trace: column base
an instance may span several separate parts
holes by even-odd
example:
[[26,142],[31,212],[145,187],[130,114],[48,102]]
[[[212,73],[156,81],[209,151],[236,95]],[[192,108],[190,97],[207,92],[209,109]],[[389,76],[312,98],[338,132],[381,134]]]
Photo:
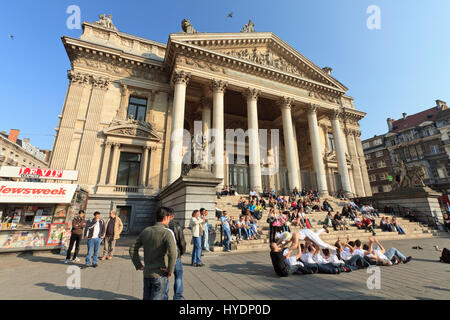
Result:
[[328,197],[330,196],[327,190],[321,190],[323,191],[319,191],[319,195],[321,198]]

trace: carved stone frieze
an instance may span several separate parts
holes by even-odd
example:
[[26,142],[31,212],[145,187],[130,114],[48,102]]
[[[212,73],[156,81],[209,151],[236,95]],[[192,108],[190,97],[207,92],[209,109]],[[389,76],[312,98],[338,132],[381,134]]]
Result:
[[265,66],[274,68],[282,71],[300,76],[304,78],[306,77],[305,73],[301,71],[298,67],[290,63],[285,59],[281,57],[276,57],[272,52],[268,50],[263,53],[257,50],[257,48],[253,48],[252,50],[247,49],[239,50],[226,51],[225,54],[255,63]]
[[158,71],[141,65],[128,65],[111,59],[106,61],[101,60],[90,57],[79,55],[73,59],[72,64],[79,67],[86,67],[98,71],[108,72],[113,76],[128,77],[126,78],[133,77],[151,81],[164,82],[168,82],[168,76],[163,72]]
[[207,69],[214,72],[225,73],[226,72],[224,68],[211,63],[200,60],[188,58],[183,58],[185,59],[180,58],[178,61],[182,63],[184,61],[185,64],[191,66],[195,66],[201,69]]
[[334,97],[324,94],[312,91],[309,94],[310,97],[321,100],[327,102],[329,102],[339,104],[339,99],[335,97]]

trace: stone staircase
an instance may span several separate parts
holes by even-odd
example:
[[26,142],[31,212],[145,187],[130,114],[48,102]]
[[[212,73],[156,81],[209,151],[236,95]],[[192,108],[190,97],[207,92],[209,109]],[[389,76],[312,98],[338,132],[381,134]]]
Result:
[[[379,227],[375,228],[376,236],[380,241],[389,240],[414,239],[419,239],[428,238],[439,235],[438,231],[421,223],[410,221],[401,217],[397,217],[398,224],[405,230],[406,235],[400,235],[396,232],[382,232]],[[269,249],[269,225],[266,221],[268,216],[269,208],[263,214],[263,216],[258,223],[259,230],[261,234],[259,240],[242,240],[235,244],[238,251],[251,251],[265,249]],[[350,223],[349,230],[339,231],[334,231],[332,227],[327,229],[331,232],[321,234],[321,239],[333,245],[339,236],[343,240],[348,234],[352,240],[361,239],[364,243],[371,234],[371,232],[359,229]],[[240,196],[227,196],[217,200],[217,207],[228,212],[228,216],[233,216],[237,221],[242,211],[236,207]],[[322,228],[320,222],[324,221],[327,214],[326,212],[315,212],[306,215],[311,220],[313,232]],[[328,201],[335,211],[341,211],[346,202],[332,197],[327,197]],[[224,249],[220,246],[212,246],[211,251],[221,251]],[[291,231],[300,231],[302,227],[290,226]],[[376,225],[379,226],[380,218],[376,218]],[[389,214],[380,213],[380,216],[392,216]]]

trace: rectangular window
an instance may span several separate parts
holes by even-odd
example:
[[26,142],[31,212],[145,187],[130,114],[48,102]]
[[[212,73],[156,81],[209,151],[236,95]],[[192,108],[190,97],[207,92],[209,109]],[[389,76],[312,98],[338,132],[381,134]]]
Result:
[[430,153],[434,154],[438,154],[439,152],[439,146],[437,145],[430,145]]
[[129,102],[127,115],[127,119],[131,117],[132,115],[133,119],[141,121],[145,121],[147,106],[147,100],[145,99],[134,97],[130,97]]
[[439,178],[441,179],[445,179],[447,176],[446,169],[442,167],[438,168],[437,169],[437,173]]
[[376,157],[382,157],[383,155],[383,151],[380,151],[376,152]]
[[371,154],[366,154],[365,156],[366,160],[370,160],[371,158]]
[[377,178],[375,174],[371,175],[369,177],[370,182],[374,182],[377,181]]
[[335,150],[334,141],[334,137],[332,133],[328,133],[328,137],[330,148],[330,152],[333,152]]
[[409,147],[410,154],[413,159],[416,158],[417,158],[417,154],[415,146],[410,146],[412,147]]
[[134,186],[138,186],[140,173],[141,154],[135,153],[129,153],[121,152],[118,170],[117,179],[116,185]]

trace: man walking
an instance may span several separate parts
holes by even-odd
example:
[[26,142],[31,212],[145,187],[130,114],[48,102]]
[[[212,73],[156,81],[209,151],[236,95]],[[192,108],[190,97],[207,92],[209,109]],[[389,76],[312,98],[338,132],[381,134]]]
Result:
[[105,233],[105,225],[104,221],[100,217],[100,212],[96,211],[93,219],[87,222],[87,242],[88,250],[86,258],[86,266],[89,267],[91,266],[91,259],[92,261],[92,265],[95,269],[98,265],[98,253],[100,245]]
[[86,226],[85,213],[83,210],[79,210],[77,218],[76,216],[72,221],[72,227],[70,240],[65,262],[66,264],[70,262],[71,254],[74,245],[75,243],[75,250],[73,256],[73,261],[78,262],[81,260],[77,257],[79,252],[79,246],[82,238],[83,230]]
[[[184,236],[183,229],[174,219],[174,213],[173,209],[169,209],[170,214],[169,219],[170,217],[169,227],[174,233],[177,246],[178,250],[178,256],[175,264],[174,275],[174,293],[173,300],[184,300],[183,293],[183,284],[182,277],[183,275],[182,260],[181,260],[186,250],[186,244]],[[166,289],[165,296],[165,300],[168,300],[169,284]]]
[[101,259],[103,262],[107,257],[108,261],[112,259],[115,247],[116,240],[120,238],[120,235],[123,229],[123,224],[120,218],[116,216],[116,212],[117,211],[113,210],[110,212],[110,216],[106,223],[106,229],[104,241],[104,247],[103,256]]
[[[137,238],[135,243],[130,246],[129,253],[136,270],[144,270],[143,300],[164,300],[169,279],[174,271],[177,258],[177,248],[174,233],[168,228],[170,211],[170,208],[160,207],[156,214],[156,224],[143,230]],[[143,246],[144,252],[144,266],[139,258],[139,249]]]

